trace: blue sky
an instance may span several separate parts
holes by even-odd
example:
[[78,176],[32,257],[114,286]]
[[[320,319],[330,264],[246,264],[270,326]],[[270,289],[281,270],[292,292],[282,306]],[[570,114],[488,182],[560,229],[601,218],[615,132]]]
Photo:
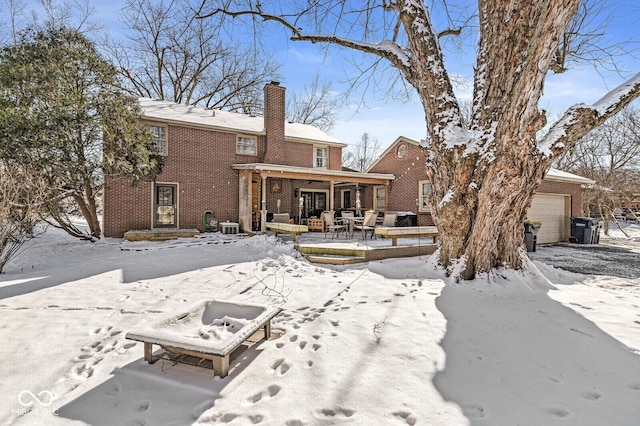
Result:
[[[383,150],[400,135],[422,140],[426,133],[423,109],[417,98],[409,102],[377,101],[370,92],[366,97],[367,107],[359,107],[360,96],[352,97],[339,116],[335,127],[330,133],[339,140],[349,144],[356,144],[364,132],[378,139]],[[340,93],[347,89],[339,83],[345,79],[344,69],[347,63],[339,53],[352,54],[346,50],[336,50],[327,58],[323,57],[318,46],[305,42],[293,42],[288,40],[285,34],[275,27],[267,46],[282,65],[282,84],[290,90],[300,90],[318,72],[332,82],[332,89]],[[623,77],[601,69],[597,70],[585,64],[579,69],[571,70],[563,74],[550,76],[546,83],[544,95],[539,107],[546,109],[550,120],[562,113],[569,106],[578,102],[591,103],[622,82]],[[612,7],[613,18],[608,35],[610,40],[634,39],[640,41],[640,2],[636,0],[607,0],[607,4]],[[117,19],[118,11],[125,4],[125,0],[94,0],[90,3],[96,7],[95,20],[101,22],[115,35],[123,29]],[[472,82],[473,57],[452,56],[449,61],[450,65],[449,72]],[[637,58],[627,57],[624,64],[626,77],[640,71],[640,62]],[[465,87],[459,87],[457,94],[462,99],[471,99],[471,83]],[[640,53],[640,45],[636,50]]]

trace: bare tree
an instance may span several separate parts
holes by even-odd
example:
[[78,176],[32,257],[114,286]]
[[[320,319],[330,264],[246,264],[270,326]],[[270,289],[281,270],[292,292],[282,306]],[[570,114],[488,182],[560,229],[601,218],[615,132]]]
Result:
[[440,232],[439,247],[436,257],[441,265],[457,278],[472,279],[478,273],[488,273],[498,267],[521,269],[525,263],[526,254],[523,248],[523,224],[534,193],[554,159],[592,129],[602,124],[640,94],[640,73],[592,105],[578,104],[568,109],[554,125],[538,139],[536,134],[546,126],[547,116],[538,108],[546,76],[558,64],[557,53],[560,43],[582,1],[515,0],[511,1],[479,0],[476,14],[478,23],[473,98],[473,115],[468,129],[464,124],[452,81],[446,69],[442,40],[459,33],[459,28],[444,27],[438,29],[427,2],[412,0],[350,2],[341,0],[308,3],[295,1],[264,4],[240,0],[204,1],[200,12],[203,17],[229,16],[256,29],[261,24],[277,24],[289,31],[291,40],[330,44],[371,55],[378,60],[388,61],[416,91],[423,105],[429,138],[427,176],[432,188],[430,208]]
[[595,180],[598,184],[586,190],[583,202],[584,209],[591,215],[604,218],[606,233],[614,210],[628,204],[638,191],[640,168],[640,109],[631,105],[625,108],[617,115],[606,121],[603,125],[587,134],[573,146],[565,151],[556,161],[556,165],[564,170],[570,171]]
[[312,125],[326,132],[332,129],[335,124],[335,120],[338,109],[339,102],[336,97],[332,95],[329,83],[325,81],[321,83],[319,74],[316,74],[311,81],[305,85],[303,94],[293,92],[291,96],[287,98],[287,114],[288,120],[293,122]]
[[32,173],[30,167],[18,162],[0,160],[0,274],[8,262],[19,254],[23,247],[24,243],[34,236],[34,229],[39,221],[39,213],[42,209],[42,205],[48,194],[46,187],[38,177]]
[[26,0],[0,0],[0,45],[16,44],[22,31],[28,28],[38,29],[68,27],[88,36],[94,35],[102,31],[104,27],[93,19],[95,12],[95,6],[88,0],[39,0],[35,2],[30,2]]
[[373,163],[377,159],[380,152],[380,143],[378,138],[370,136],[366,131],[362,136],[358,144],[348,147],[343,154],[343,166],[355,170],[362,172],[366,171]]
[[137,96],[154,98],[192,105],[256,114],[262,111],[262,88],[265,83],[278,79],[279,64],[249,46],[233,41],[221,31],[220,23],[204,22],[197,20],[195,10],[186,2],[155,0],[127,0],[121,19],[131,29],[126,42],[107,41],[104,48],[117,64],[128,91]]
[[555,51],[551,67],[554,72],[561,73],[580,63],[590,63],[598,68],[605,68],[618,70],[616,59],[623,55],[627,55],[633,53],[627,51],[627,45],[626,41],[610,42],[603,40],[603,36],[611,22],[612,17],[606,3],[601,0],[582,0],[579,4]]

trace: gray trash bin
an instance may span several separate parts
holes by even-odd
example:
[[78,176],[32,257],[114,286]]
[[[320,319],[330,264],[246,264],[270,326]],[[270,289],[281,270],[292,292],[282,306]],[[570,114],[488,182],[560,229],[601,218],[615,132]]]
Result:
[[537,234],[541,226],[541,222],[533,221],[526,221],[524,224],[524,238],[527,252],[535,252],[537,244]]
[[596,219],[588,217],[575,217],[571,219],[571,241],[580,244],[598,244],[599,242],[600,223]]

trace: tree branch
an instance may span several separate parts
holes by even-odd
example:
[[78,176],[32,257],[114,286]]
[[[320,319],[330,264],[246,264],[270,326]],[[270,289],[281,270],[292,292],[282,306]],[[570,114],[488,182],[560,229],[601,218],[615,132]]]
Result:
[[564,150],[573,145],[590,131],[603,123],[633,101],[640,96],[640,72],[624,83],[612,90],[591,106],[580,104],[570,107],[565,113],[540,140],[538,144],[540,151],[549,153],[554,156],[561,154]]
[[234,12],[219,8],[207,14],[203,15],[198,15],[198,19],[204,19],[219,14],[223,14],[235,18],[243,16],[250,16],[262,18],[265,21],[273,21],[279,23],[292,32],[291,40],[298,41],[309,41],[313,43],[330,43],[367,53],[372,53],[389,60],[397,67],[404,72],[410,68],[410,62],[409,55],[395,42],[388,40],[384,40],[376,44],[357,41],[335,35],[311,34],[303,34],[302,28],[297,27],[282,17],[253,10],[236,11]]

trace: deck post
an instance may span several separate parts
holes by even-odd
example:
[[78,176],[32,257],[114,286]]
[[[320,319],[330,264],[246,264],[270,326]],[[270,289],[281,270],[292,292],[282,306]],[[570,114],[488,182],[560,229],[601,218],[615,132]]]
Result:
[[265,334],[265,340],[270,340],[271,332],[271,320],[268,320],[265,324],[264,332]]
[[156,360],[153,359],[152,349],[153,345],[152,343],[145,342],[144,345],[144,358],[149,364],[153,364]]
[[212,356],[212,363],[214,374],[218,374],[222,378],[227,377],[229,370],[229,354],[222,356]]

